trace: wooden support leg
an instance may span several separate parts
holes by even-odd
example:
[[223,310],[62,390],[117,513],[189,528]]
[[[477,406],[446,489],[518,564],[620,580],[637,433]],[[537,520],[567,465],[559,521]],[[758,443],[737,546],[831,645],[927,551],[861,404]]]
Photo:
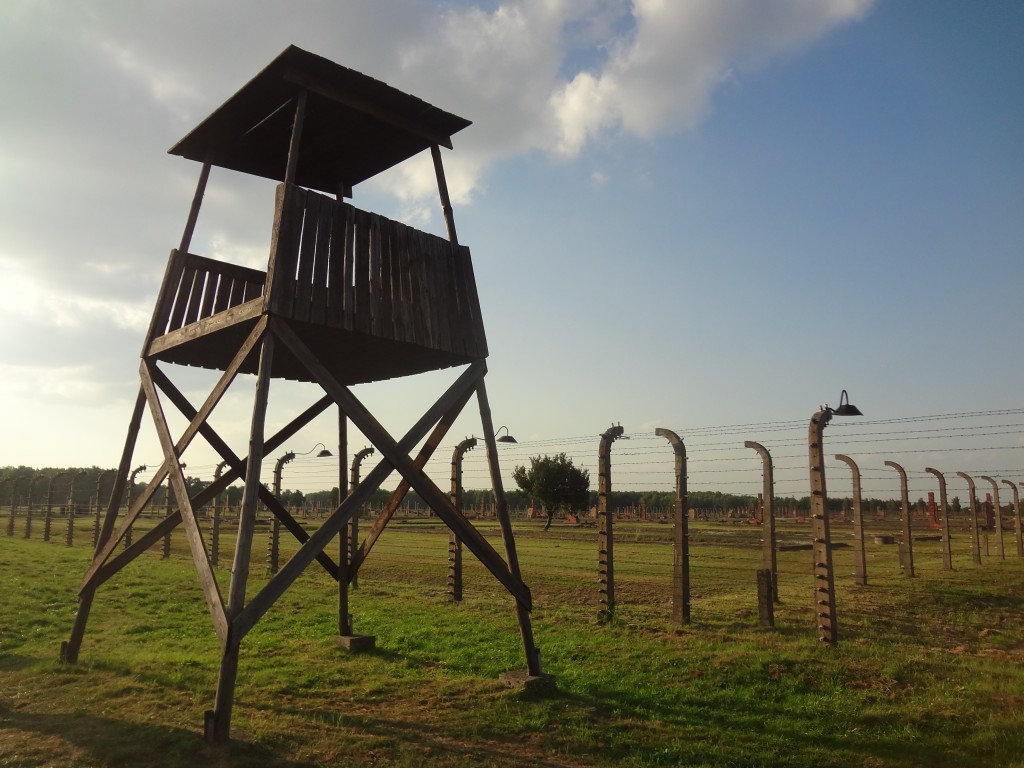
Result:
[[[111,495],[105,520],[96,544],[96,553],[100,552],[110,537],[114,527],[137,439],[146,400],[144,392],[140,386],[128,431],[115,485]],[[61,661],[76,664],[96,588],[96,584],[91,584],[79,595],[79,604],[70,639],[61,645]]]
[[[517,580],[521,580],[521,573],[501,475],[494,428],[483,376],[480,376],[476,389],[489,468],[495,497],[496,513],[501,531],[508,566],[510,571]],[[537,677],[543,674],[540,653],[534,642],[529,608],[516,599],[516,610],[526,659],[528,676]]]
[[[232,624],[244,607],[251,552],[264,447],[264,431],[274,349],[274,337],[267,333],[263,338],[251,425],[248,457],[242,503],[239,518],[237,539],[229,590],[228,617]],[[213,718],[212,738],[220,743],[230,739],[230,726],[238,662],[239,640],[235,639],[236,633],[229,630],[222,657]]]

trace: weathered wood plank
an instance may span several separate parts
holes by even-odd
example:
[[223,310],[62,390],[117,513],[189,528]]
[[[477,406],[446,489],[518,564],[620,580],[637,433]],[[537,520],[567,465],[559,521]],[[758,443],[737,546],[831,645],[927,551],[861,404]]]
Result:
[[286,301],[290,301],[288,293],[294,290],[294,280],[299,244],[302,232],[302,216],[305,203],[305,190],[300,187],[280,183],[277,189],[275,208],[275,218],[272,231],[270,253],[266,283],[268,288],[264,296],[266,312],[281,314]]
[[414,333],[410,324],[411,318],[409,309],[408,262],[407,227],[397,224],[393,244],[392,277],[394,306],[393,311],[395,331],[395,338],[400,341],[414,342]]
[[316,228],[316,239],[314,254],[311,301],[309,318],[310,322],[323,325],[326,321],[327,315],[327,303],[328,273],[332,235],[332,224],[334,217],[335,204],[333,200],[324,196],[319,196],[320,200],[320,207]]
[[355,330],[362,333],[369,333],[371,320],[369,299],[370,295],[369,233],[370,225],[370,214],[357,209],[355,220],[354,270],[355,278]]
[[462,354],[472,354],[473,320],[467,283],[466,254],[463,248],[458,246],[452,246],[452,259],[454,275],[455,301],[457,305],[456,325],[455,329],[457,333],[456,346],[456,351]]
[[243,304],[228,309],[163,335],[154,340],[148,347],[146,351],[147,355],[154,356],[203,336],[220,331],[231,326],[261,316],[263,307],[261,299],[257,298]]
[[465,267],[467,274],[466,284],[469,295],[469,302],[468,306],[473,314],[474,318],[472,325],[473,335],[473,355],[480,358],[486,358],[488,353],[479,299],[476,285],[470,250],[467,246],[458,246],[465,253]]
[[395,339],[394,312],[394,292],[393,245],[395,226],[395,222],[382,217],[380,231],[380,283],[381,287],[379,307],[380,321],[380,336],[386,339]]
[[232,289],[236,279],[233,277],[222,273],[219,279],[216,294],[212,308],[212,314],[216,314],[225,310],[232,306],[231,301],[231,297]]
[[196,267],[195,274],[189,294],[185,313],[182,324],[187,325],[194,322],[199,319],[201,306],[206,285],[209,275],[208,271],[204,269]]
[[381,336],[381,312],[382,271],[381,216],[371,213],[369,232],[369,309],[370,319],[368,331],[373,336]]
[[175,330],[183,325],[189,298],[192,290],[195,277],[195,268],[187,264],[183,269],[181,279],[176,291],[175,296],[174,304],[166,330]]
[[342,277],[344,265],[344,255],[346,232],[346,206],[339,201],[332,208],[327,276],[326,309],[325,323],[336,328],[343,327],[344,321],[344,305],[345,289]]
[[427,274],[428,256],[421,233],[416,232],[410,251],[412,272],[410,281],[413,294],[412,306],[414,323],[416,328],[417,344],[426,347],[433,347],[432,329],[430,324],[429,293],[427,282]]
[[343,245],[342,278],[343,298],[343,327],[350,332],[355,326],[355,279],[354,275],[355,265],[355,210],[350,204],[344,204],[345,210],[345,227]]
[[210,317],[213,313],[214,304],[221,276],[216,273],[207,271],[206,284],[204,289],[202,303],[199,312],[199,317],[202,318]]
[[141,369],[143,386],[159,440],[165,456],[165,466],[169,468],[170,481],[178,506],[178,513],[183,521],[193,560],[222,649],[228,645],[228,622],[224,604],[190,500],[178,453],[168,428],[165,415],[150,374],[152,363],[144,363]]
[[319,214],[323,196],[316,193],[307,191],[303,219],[301,243],[299,247],[297,267],[294,278],[294,290],[286,292],[292,302],[291,309],[287,314],[297,320],[305,322],[310,320],[312,288],[312,279],[318,234]]
[[167,331],[171,313],[183,270],[185,261],[183,252],[178,250],[172,250],[169,256],[154,312],[146,337],[143,351],[145,355],[145,347],[156,337]]

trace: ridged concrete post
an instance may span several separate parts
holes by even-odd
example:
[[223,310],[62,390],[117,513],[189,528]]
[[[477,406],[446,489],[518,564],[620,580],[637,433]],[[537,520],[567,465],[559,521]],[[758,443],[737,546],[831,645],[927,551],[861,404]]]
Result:
[[[210,554],[211,564],[215,567],[219,565],[220,545],[220,532],[222,512],[222,508],[221,501],[224,495],[223,492],[215,495],[213,499],[213,506],[211,532]],[[215,469],[214,479],[215,483],[221,476],[223,471],[227,464],[227,461],[221,461]]]
[[[141,465],[133,470],[130,474],[126,490],[126,501],[125,499],[126,512],[130,512],[132,507],[135,479],[139,473],[147,470],[147,465]],[[133,534],[132,525],[129,525],[125,533],[123,547],[126,549],[131,546],[133,539]]]
[[826,504],[827,495],[824,465],[823,442],[823,432],[834,412],[826,406],[813,414],[810,422],[808,434],[810,481],[810,500],[812,523],[812,547],[814,563],[814,594],[815,620],[819,640],[828,644],[836,644],[838,639],[833,566],[829,521]]
[[[347,562],[352,563],[359,548],[359,523],[360,509],[351,515],[347,527],[346,534],[347,546]],[[375,453],[375,448],[367,447],[356,453],[353,458],[350,479],[350,492],[360,483],[360,477],[361,465],[364,460]],[[351,575],[349,584],[353,588],[358,588],[358,572]]]
[[[458,536],[449,529],[448,556],[447,594],[448,599],[454,602],[462,601],[463,584],[462,563],[462,543]],[[462,461],[465,453],[477,445],[477,438],[470,437],[460,442],[453,451],[451,463],[451,484],[450,497],[453,505],[458,513],[464,514],[462,476]]]
[[598,619],[603,622],[611,620],[614,616],[615,607],[613,531],[613,522],[608,502],[611,489],[611,469],[610,452],[612,443],[623,435],[624,431],[621,426],[614,426],[603,432],[599,445],[599,468],[598,513],[599,529],[598,536],[600,607]]

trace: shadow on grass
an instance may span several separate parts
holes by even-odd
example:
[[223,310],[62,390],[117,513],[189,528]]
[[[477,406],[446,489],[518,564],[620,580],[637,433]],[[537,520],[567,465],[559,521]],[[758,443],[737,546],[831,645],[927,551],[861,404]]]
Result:
[[151,766],[155,768],[189,768],[199,764],[224,768],[258,765],[268,768],[312,768],[313,764],[282,759],[270,748],[236,739],[225,745],[207,745],[199,733],[180,728],[130,722],[84,713],[51,713],[43,714],[13,710],[0,704],[0,731],[22,732],[27,739],[65,742],[86,753],[76,764],[114,766]]

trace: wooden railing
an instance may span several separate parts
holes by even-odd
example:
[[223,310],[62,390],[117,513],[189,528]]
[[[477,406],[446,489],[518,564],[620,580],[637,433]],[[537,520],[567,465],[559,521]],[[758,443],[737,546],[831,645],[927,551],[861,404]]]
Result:
[[469,249],[326,196],[297,186],[282,184],[278,186],[274,232],[269,269],[267,306],[271,314],[471,357],[486,357],[486,342]]
[[154,320],[156,336],[166,334],[258,298],[264,294],[266,274],[262,271],[222,262],[189,253],[173,251]]
[[265,312],[293,320],[410,344],[460,356],[483,358],[488,353],[469,249],[304,188],[282,184],[278,186],[273,239],[267,273],[173,250],[146,345],[151,354]]

